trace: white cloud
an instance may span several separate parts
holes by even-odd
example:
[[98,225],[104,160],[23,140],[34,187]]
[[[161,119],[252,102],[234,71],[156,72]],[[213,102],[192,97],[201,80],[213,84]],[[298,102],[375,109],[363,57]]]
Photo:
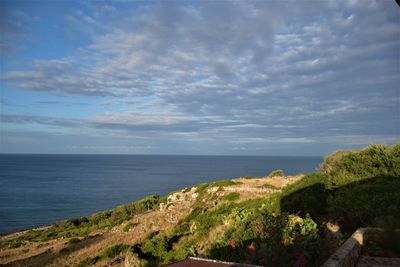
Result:
[[[312,143],[319,139],[317,131],[326,136],[352,134],[386,136],[399,134],[394,125],[398,103],[386,100],[398,97],[396,86],[400,82],[398,65],[399,49],[398,14],[388,2],[368,1],[352,1],[308,2],[303,5],[293,2],[228,1],[206,2],[163,2],[148,4],[137,12],[118,9],[114,6],[90,4],[91,14],[80,11],[69,13],[65,16],[71,25],[84,22],[83,30],[93,34],[91,44],[66,58],[35,60],[28,71],[9,71],[1,74],[3,82],[27,90],[42,91],[67,97],[74,95],[99,98],[100,105],[113,107],[112,111],[98,114],[82,122],[94,127],[131,133],[150,131],[172,136],[180,135],[191,140],[200,140],[199,134],[215,140],[252,140],[262,145],[271,142],[298,143]],[[110,24],[105,23],[100,14],[109,14]],[[373,129],[369,117],[376,118]],[[374,105],[366,104],[373,97]]]

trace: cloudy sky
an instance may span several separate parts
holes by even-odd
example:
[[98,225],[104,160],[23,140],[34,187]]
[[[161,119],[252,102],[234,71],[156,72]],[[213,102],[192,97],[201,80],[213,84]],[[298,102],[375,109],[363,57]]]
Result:
[[333,150],[360,147],[370,143],[394,143],[400,141],[400,8],[392,0],[325,1],[37,1],[4,1],[0,2],[1,58],[1,132],[0,153],[86,153],[264,155],[323,155]]

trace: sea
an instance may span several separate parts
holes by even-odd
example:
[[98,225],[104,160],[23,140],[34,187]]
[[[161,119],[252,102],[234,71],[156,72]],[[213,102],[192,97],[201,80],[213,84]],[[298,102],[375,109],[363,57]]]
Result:
[[152,155],[52,155],[0,154],[0,233],[5,233],[47,225],[60,220],[89,215],[96,212],[113,208],[119,205],[132,202],[151,194],[165,195],[170,192],[200,183],[245,176],[261,177],[267,175],[274,169],[282,169],[288,175],[311,172],[315,170],[322,161],[322,157],[254,156],[198,156]]

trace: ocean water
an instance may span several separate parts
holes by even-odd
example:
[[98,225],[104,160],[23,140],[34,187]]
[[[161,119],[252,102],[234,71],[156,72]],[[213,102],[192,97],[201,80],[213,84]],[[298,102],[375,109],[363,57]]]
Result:
[[272,169],[282,169],[289,175],[314,171],[323,159],[319,157],[284,157],[240,156],[166,156],[144,155],[21,155],[0,154],[0,233],[30,228],[49,224],[59,220],[88,215],[98,211],[114,208],[115,206],[132,202],[148,195],[157,193],[163,195],[169,192],[200,183],[249,175],[257,177],[267,175]]

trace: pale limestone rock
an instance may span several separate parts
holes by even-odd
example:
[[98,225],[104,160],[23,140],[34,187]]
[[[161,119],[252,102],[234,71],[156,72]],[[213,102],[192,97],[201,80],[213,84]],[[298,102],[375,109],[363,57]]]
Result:
[[142,264],[138,256],[130,250],[127,251],[125,258],[125,267],[142,267]]

